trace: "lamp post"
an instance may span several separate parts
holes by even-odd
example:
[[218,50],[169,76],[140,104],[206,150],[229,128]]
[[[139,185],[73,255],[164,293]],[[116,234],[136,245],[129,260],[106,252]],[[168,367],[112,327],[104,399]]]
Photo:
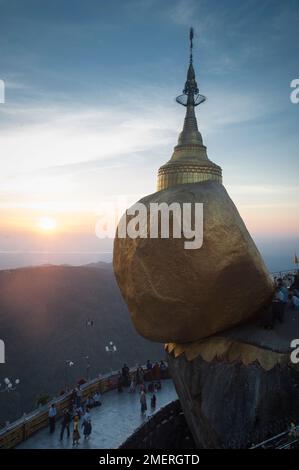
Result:
[[[112,355],[112,356],[117,352],[117,348],[115,344],[114,344],[111,340],[107,346],[105,346],[106,353]],[[111,374],[113,371],[112,366],[111,368]]]
[[[5,378],[4,381],[4,389],[0,388],[0,393],[9,392],[15,391],[20,383],[20,379],[17,378],[13,383],[9,378]],[[1,381],[0,383],[0,387],[2,387]]]
[[2,387],[2,383],[0,381],[0,393],[9,393],[16,392],[17,399],[19,403],[19,408],[20,416],[22,416],[23,412],[21,399],[21,395],[18,390],[18,387],[20,383],[20,379],[18,378],[13,381],[7,377],[6,377],[3,382],[4,387]]
[[90,378],[90,366],[91,368],[90,359],[88,355],[86,357],[85,355],[86,365],[86,378],[88,382]]
[[68,389],[68,372],[69,368],[73,367],[74,366],[74,362],[70,360],[66,360],[65,363],[65,382],[66,382],[65,386],[66,390],[65,391],[69,390]]
[[89,381],[91,377],[90,373],[91,369],[91,355],[92,357],[91,350],[93,336],[92,335],[95,330],[93,328],[95,324],[93,319],[88,317],[85,324],[86,328],[86,348],[85,352],[87,353],[85,357],[86,364],[86,377],[87,381]]

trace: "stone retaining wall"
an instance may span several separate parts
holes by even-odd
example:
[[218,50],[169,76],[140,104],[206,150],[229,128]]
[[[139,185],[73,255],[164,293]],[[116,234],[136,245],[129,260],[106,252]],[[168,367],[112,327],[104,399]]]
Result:
[[162,408],[136,430],[120,447],[120,449],[194,449],[195,445],[184,416],[179,400],[176,400]]

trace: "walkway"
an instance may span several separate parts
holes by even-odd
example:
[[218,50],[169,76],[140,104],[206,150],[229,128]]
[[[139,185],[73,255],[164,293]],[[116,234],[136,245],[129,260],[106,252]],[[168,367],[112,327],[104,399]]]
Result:
[[295,310],[287,306],[284,317],[284,320],[282,324],[276,323],[274,328],[271,330],[266,330],[261,326],[262,320],[255,321],[244,325],[239,326],[225,332],[219,333],[219,336],[224,336],[233,339],[237,341],[241,341],[267,349],[281,353],[287,353],[291,351],[290,345],[292,340],[298,338],[299,340],[299,310]]
[[[95,449],[109,449],[118,448],[142,423],[147,418],[142,418],[140,412],[139,393],[130,394],[127,389],[124,389],[123,393],[119,393],[115,390],[103,394],[102,399],[102,406],[91,410],[91,414],[93,429],[92,435],[88,441],[84,441],[83,437],[78,448]],[[60,427],[60,421],[56,426],[56,432],[50,436],[48,428],[40,431],[18,446],[19,449],[59,449],[72,448],[72,438],[68,439],[65,434],[63,442],[59,441]],[[177,395],[171,380],[162,380],[162,390],[157,392],[157,406],[155,412],[172,401],[177,399]],[[148,414],[151,414],[150,405],[150,394],[148,394]],[[81,437],[83,434],[80,430]]]

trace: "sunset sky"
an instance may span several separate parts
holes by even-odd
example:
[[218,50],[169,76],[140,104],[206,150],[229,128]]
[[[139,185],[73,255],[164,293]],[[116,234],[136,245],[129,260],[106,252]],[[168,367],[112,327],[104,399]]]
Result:
[[111,259],[112,241],[95,238],[95,223],[104,203],[117,201],[120,196],[130,204],[142,196],[154,192],[158,167],[169,159],[183,124],[184,109],[173,100],[181,92],[184,84],[188,59],[188,27],[193,26],[195,30],[194,64],[201,93],[207,96],[207,102],[197,109],[198,122],[210,158],[223,168],[224,184],[272,270],[291,268],[295,250],[299,255],[299,191],[298,186],[299,106],[290,102],[290,82],[299,76],[298,48],[299,38],[299,0],[249,0],[245,2],[234,0],[25,0],[0,0],[0,41],[1,49],[0,78],[5,82],[6,102],[0,106],[0,269],[44,262],[79,263]]

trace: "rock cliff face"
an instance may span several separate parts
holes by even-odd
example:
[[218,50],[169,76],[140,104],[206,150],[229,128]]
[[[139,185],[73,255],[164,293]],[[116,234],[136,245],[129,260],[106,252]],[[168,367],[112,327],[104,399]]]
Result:
[[[254,353],[249,345],[248,356],[253,360],[253,353],[257,359],[244,365],[247,345],[242,344],[240,348],[243,352],[243,357],[233,360],[228,352],[230,348],[225,352],[223,348],[220,356],[215,355],[216,345],[212,346],[214,358],[209,361],[203,359],[201,353],[189,361],[184,352],[176,357],[174,348],[168,356],[170,368],[180,401],[197,446],[201,448],[244,448],[284,429],[299,415],[299,368],[289,363],[289,354],[279,354],[262,349],[256,348]],[[271,368],[266,369],[260,364],[263,356],[271,357]],[[236,352],[239,345],[234,344]]]
[[[140,202],[147,207],[147,217],[142,218],[141,225],[148,238],[116,238],[114,246],[114,269],[119,286],[130,311],[134,325],[141,335],[152,340],[162,342],[168,341],[189,342],[204,338],[243,322],[255,316],[262,306],[269,301],[273,287],[262,259],[236,208],[222,184],[211,181],[192,184],[178,185],[145,197]],[[203,245],[198,249],[185,249],[185,238],[149,238],[150,222],[149,210],[152,203],[165,203],[169,206],[173,203],[203,203]]]

